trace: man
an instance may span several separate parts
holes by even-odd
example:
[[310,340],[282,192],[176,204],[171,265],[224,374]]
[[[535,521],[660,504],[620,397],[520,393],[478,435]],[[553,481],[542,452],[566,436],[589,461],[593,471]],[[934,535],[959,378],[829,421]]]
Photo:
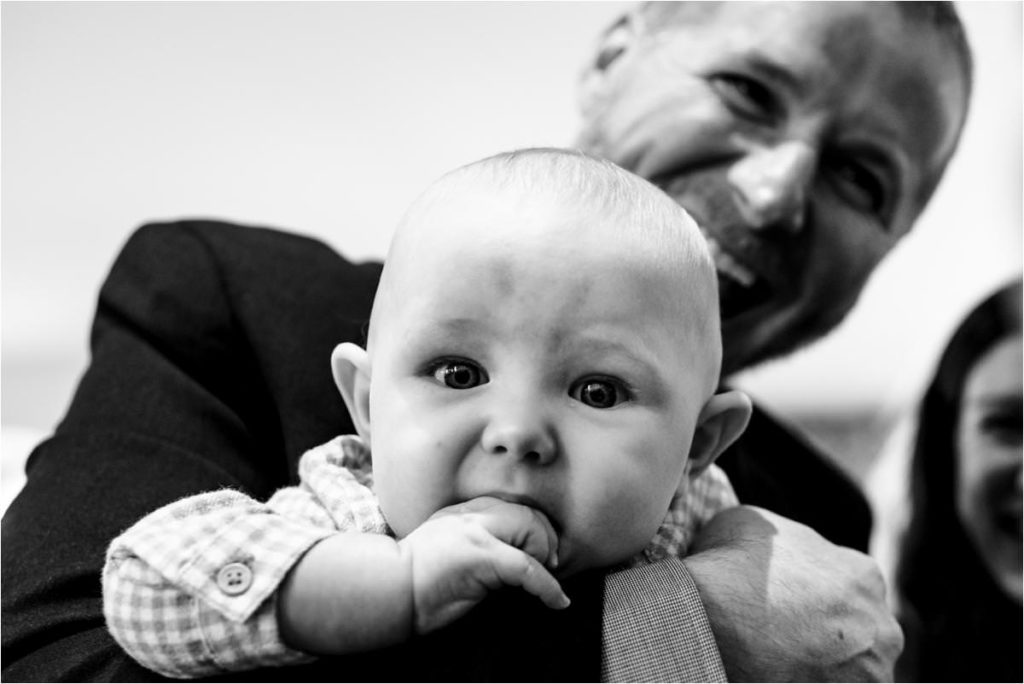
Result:
[[[970,53],[951,4],[926,2],[864,8],[855,4],[717,3],[652,3],[620,20],[606,35],[594,65],[583,74],[582,95],[585,121],[579,144],[653,181],[689,210],[706,233],[718,266],[725,352],[723,377],[811,342],[837,325],[852,307],[872,270],[912,225],[940,179],[963,126],[971,80]],[[834,490],[817,488],[820,463],[793,458],[806,452],[773,449],[760,438],[746,441],[761,457],[741,457],[738,449],[723,464],[735,479],[741,501],[760,505],[806,523],[836,543],[865,550],[871,515],[858,497],[837,502]],[[803,493],[795,499],[776,483],[795,479]],[[915,27],[933,27],[926,40]],[[828,513],[846,506],[847,514]]]
[[[828,330],[850,309],[871,270],[918,216],[950,158],[965,117],[970,81],[969,53],[948,6],[926,4],[656,4],[641,7],[610,29],[583,81],[584,125],[580,145],[651,179],[688,208],[708,234],[720,273],[726,372],[732,372],[797,347]],[[295,462],[304,449],[346,430],[343,411],[321,369],[338,341],[360,341],[379,266],[350,266],[322,245],[293,236],[205,223],[144,228],[128,243],[103,289],[93,334],[93,361],[62,424],[31,457],[26,488],[3,518],[4,676],[10,679],[147,677],[109,640],[99,614],[98,580],[104,545],[130,521],[179,496],[228,484],[260,496],[295,478]],[[711,679],[723,676],[707,619],[731,679],[847,680],[889,677],[901,643],[877,571],[865,556],[830,544],[808,528],[768,513],[745,507],[718,517],[705,531],[685,565],[672,561],[614,574],[604,582],[604,611],[594,597],[603,582],[587,577],[569,592],[575,605],[562,618],[529,611],[514,595],[490,603],[522,614],[513,650],[497,649],[486,636],[499,624],[482,611],[456,624],[456,629],[407,652],[380,654],[394,678],[443,679],[452,644],[477,656],[481,679]],[[801,443],[761,414],[737,452],[722,457],[742,501],[763,504],[813,526],[832,541],[863,547],[870,521],[860,494]],[[245,678],[356,678],[367,671],[348,659],[297,672],[249,672]]]

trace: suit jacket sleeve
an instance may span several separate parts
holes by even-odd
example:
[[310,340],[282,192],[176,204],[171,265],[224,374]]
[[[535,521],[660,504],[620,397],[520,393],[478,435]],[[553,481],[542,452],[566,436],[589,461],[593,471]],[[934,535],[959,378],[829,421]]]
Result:
[[[2,522],[3,676],[9,681],[72,680],[155,681],[160,677],[136,665],[111,639],[103,622],[100,581],[105,549],[112,539],[150,511],[184,496],[229,486],[264,500],[277,488],[297,482],[297,460],[306,449],[352,429],[328,366],[332,347],[340,341],[361,342],[380,265],[351,265],[321,243],[275,231],[199,221],[143,227],[128,240],[101,290],[91,338],[91,362],[59,427],[28,459],[26,486],[6,512]],[[404,680],[496,679],[597,680],[600,663],[600,577],[584,576],[566,587],[575,604],[551,620],[516,591],[486,603],[459,627],[393,652],[294,669],[247,672],[245,680],[320,679],[377,679]]]

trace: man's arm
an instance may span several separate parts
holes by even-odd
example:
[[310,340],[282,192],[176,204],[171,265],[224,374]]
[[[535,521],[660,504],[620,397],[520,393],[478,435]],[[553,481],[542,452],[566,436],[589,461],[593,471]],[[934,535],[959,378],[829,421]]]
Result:
[[[252,360],[227,351],[238,333],[216,267],[202,241],[187,231],[142,229],[126,245],[101,291],[92,333],[92,360],[55,435],[37,447],[28,460],[26,484],[3,517],[3,658],[5,680],[67,680],[100,679],[153,681],[157,676],[136,665],[107,635],[100,602],[100,575],[106,547],[114,537],[150,511],[188,494],[230,486],[259,495],[284,482],[287,462],[269,463],[268,451],[276,441],[271,420],[267,420],[266,390],[246,371]],[[265,432],[256,435],[246,427],[258,413],[264,416]]]
[[[604,679],[625,681],[721,681],[721,662],[730,681],[892,681],[894,663],[902,648],[902,632],[885,602],[885,587],[876,564],[864,554],[832,544],[806,526],[754,507],[744,506],[723,511],[699,532],[692,554],[683,561],[667,560],[649,568],[624,571],[606,579],[606,596],[625,595],[631,600],[606,604]],[[706,621],[699,606],[702,600],[707,616]],[[715,641],[709,639],[708,622]]]
[[[336,343],[361,340],[380,266],[349,264],[324,245],[302,237],[211,222],[197,221],[144,227],[128,241],[102,288],[92,334],[92,360],[55,435],[35,449],[27,466],[27,484],[3,516],[3,677],[12,681],[65,680],[155,681],[160,677],[136,664],[111,638],[104,623],[99,586],[105,551],[112,540],[144,515],[178,498],[230,486],[260,500],[296,479],[296,464],[303,451],[352,430],[330,375],[329,358]],[[246,681],[293,679],[337,681],[339,671],[351,679],[495,678],[587,681],[597,677],[599,638],[599,580],[566,586],[574,606],[541,621],[515,591],[408,649],[320,662],[284,671],[265,669],[244,674]],[[508,654],[522,651],[528,644],[537,657],[509,659]]]
[[808,527],[761,509],[747,506],[722,512],[700,533],[692,556],[685,561],[700,591],[731,681],[892,681],[895,662],[903,647],[903,634],[885,599],[886,587],[877,564],[865,554],[830,543]]

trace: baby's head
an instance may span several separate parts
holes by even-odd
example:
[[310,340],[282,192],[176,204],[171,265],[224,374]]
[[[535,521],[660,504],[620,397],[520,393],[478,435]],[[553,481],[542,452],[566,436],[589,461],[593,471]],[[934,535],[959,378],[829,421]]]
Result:
[[692,219],[660,189],[612,164],[572,151],[541,149],[500,154],[461,168],[436,181],[413,205],[396,230],[374,304],[366,351],[348,343],[335,350],[334,373],[360,435],[371,445],[375,485],[385,515],[398,537],[407,535],[440,508],[485,495],[532,506],[545,513],[559,536],[559,561],[563,573],[621,562],[643,549],[656,532],[681,481],[705,468],[744,428],[750,403],[739,393],[716,394],[721,357],[716,275],[707,247]]

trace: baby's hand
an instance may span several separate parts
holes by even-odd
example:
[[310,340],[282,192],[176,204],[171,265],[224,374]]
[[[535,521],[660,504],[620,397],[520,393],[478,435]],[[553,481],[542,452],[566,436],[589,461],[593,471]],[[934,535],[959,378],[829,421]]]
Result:
[[545,515],[532,508],[490,497],[480,497],[439,511],[398,543],[401,552],[409,558],[412,572],[416,632],[422,634],[449,624],[467,612],[491,591],[507,585],[519,586],[538,597],[549,607],[559,609],[568,607],[569,600],[554,577],[541,563],[557,566],[557,536]]

